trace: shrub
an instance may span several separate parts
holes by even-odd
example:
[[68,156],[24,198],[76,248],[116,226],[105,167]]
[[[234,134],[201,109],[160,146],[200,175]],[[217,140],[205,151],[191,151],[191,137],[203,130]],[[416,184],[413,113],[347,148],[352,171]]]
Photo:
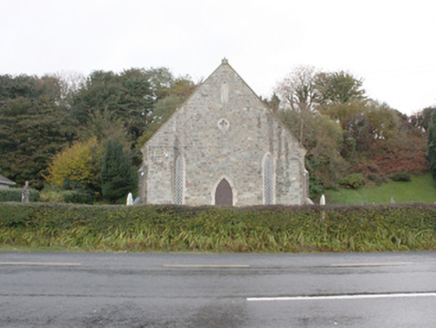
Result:
[[65,203],[84,204],[92,204],[95,200],[95,196],[94,198],[91,194],[75,190],[66,190],[68,191],[63,191],[62,193],[64,200]]
[[340,184],[346,187],[347,188],[357,189],[364,185],[365,185],[365,179],[362,173],[354,173],[341,180]]
[[37,247],[52,246],[89,250],[120,251],[178,251],[195,250],[221,252],[314,252],[432,250],[436,250],[436,204],[396,204],[372,206],[265,206],[241,208],[199,207],[175,206],[116,206],[112,205],[100,206],[32,203],[28,204],[14,203],[0,203],[0,244]]
[[[9,202],[7,201],[21,202],[22,189],[18,188],[8,188],[4,189],[0,189],[0,202]],[[30,189],[30,200],[31,202],[35,202],[40,200],[40,194],[37,190],[33,189]]]
[[390,176],[391,180],[396,181],[401,181],[406,182],[411,181],[411,176],[409,172],[398,172],[391,175]]
[[369,181],[370,181],[374,182],[377,186],[381,186],[384,183],[388,181],[384,175],[373,174],[369,174],[367,177]]
[[367,167],[368,171],[375,173],[380,172],[380,168],[374,163],[370,163]]
[[309,197],[312,199],[318,198],[320,195],[324,193],[325,189],[324,187],[319,181],[315,180],[310,180],[309,189]]
[[54,203],[63,203],[86,204],[93,204],[95,200],[95,197],[89,193],[84,192],[79,190],[46,190],[48,191],[43,190],[41,193],[41,201],[45,202]]
[[47,187],[43,189],[40,194],[41,198],[40,199],[41,202],[52,203],[59,203],[64,202],[64,198],[61,191],[57,190],[49,189],[48,190]]

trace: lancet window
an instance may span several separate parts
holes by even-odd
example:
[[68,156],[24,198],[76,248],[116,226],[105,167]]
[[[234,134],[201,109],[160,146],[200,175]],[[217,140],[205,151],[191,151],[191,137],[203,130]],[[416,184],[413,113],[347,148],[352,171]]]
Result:
[[270,153],[265,156],[264,163],[264,200],[266,205],[269,205],[274,203],[274,193],[273,166]]
[[175,166],[175,180],[174,189],[175,187],[174,194],[175,204],[181,205],[183,204],[184,192],[184,183],[185,185],[184,178],[184,163],[183,159],[181,155],[178,155],[176,159]]

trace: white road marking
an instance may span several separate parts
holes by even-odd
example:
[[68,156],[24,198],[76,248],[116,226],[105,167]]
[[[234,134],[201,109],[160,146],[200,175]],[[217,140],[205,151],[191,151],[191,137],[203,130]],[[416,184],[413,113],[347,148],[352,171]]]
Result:
[[70,263],[52,262],[0,262],[0,265],[24,265],[51,266],[79,266],[82,264],[80,263]]
[[412,262],[383,262],[381,263],[347,263],[335,264],[331,264],[331,267],[352,267],[371,266],[394,266],[409,265],[414,263]]
[[334,300],[363,299],[386,298],[401,298],[424,297],[436,297],[436,292],[429,292],[427,293],[402,293],[380,294],[367,294],[345,295],[336,295],[314,296],[305,296],[283,297],[253,297],[245,299],[248,301],[296,301],[319,300]]
[[193,268],[197,267],[202,268],[204,267],[209,268],[248,268],[251,266],[249,265],[221,265],[201,264],[198,265],[194,264],[165,264],[167,265],[163,265],[163,267],[174,267],[189,268]]

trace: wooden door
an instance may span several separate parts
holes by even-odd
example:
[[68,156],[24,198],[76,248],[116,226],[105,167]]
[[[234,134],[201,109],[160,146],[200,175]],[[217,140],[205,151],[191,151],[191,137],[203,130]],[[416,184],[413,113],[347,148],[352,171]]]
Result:
[[216,189],[215,198],[215,204],[218,205],[228,205],[232,206],[233,204],[233,195],[232,190],[230,185],[226,179],[222,179],[218,185]]

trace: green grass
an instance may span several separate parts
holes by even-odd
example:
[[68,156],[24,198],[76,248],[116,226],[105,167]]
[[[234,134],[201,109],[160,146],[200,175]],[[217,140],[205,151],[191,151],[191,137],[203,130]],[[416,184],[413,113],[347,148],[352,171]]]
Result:
[[436,202],[436,184],[429,173],[419,176],[413,176],[411,182],[399,182],[391,181],[378,187],[363,187],[357,190],[343,189],[336,191],[328,190],[326,193],[326,202],[330,204],[339,204],[384,203],[389,203],[390,199],[393,197],[396,203],[404,203],[417,202],[432,203]]

